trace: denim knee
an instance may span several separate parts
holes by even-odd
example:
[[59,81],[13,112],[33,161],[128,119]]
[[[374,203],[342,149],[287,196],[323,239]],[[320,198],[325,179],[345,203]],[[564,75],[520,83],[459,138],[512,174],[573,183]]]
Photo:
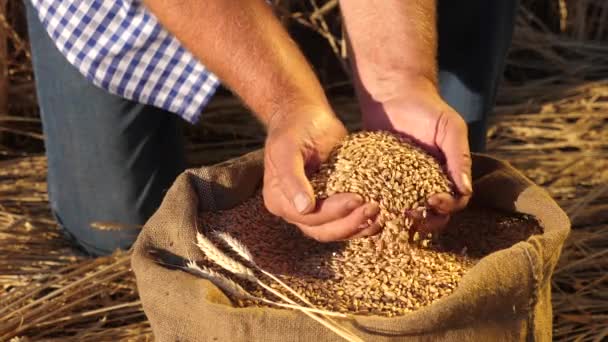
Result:
[[128,249],[136,238],[138,233],[137,229],[115,230],[102,230],[91,227],[92,222],[115,222],[125,225],[143,225],[160,204],[166,190],[185,166],[179,116],[157,108],[136,103],[111,94],[90,83],[59,52],[28,4],[28,25],[37,92],[40,108],[48,165],[48,190],[52,209],[59,223],[70,238],[91,255],[109,254],[118,248]]

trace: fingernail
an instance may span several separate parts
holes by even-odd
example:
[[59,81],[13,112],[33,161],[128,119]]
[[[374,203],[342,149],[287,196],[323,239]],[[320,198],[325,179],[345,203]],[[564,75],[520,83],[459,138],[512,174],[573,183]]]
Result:
[[346,205],[346,208],[351,211],[357,208],[362,205],[363,201],[363,199],[362,198],[358,196],[356,199],[349,200]]
[[357,228],[360,230],[364,230],[368,228],[369,226],[370,228],[370,224],[366,222],[367,223],[364,223],[358,226]]
[[462,176],[462,182],[464,186],[466,193],[467,194],[471,194],[473,191],[471,183],[469,176],[465,173],[463,173]]
[[294,197],[293,202],[294,205],[296,209],[299,213],[303,213],[308,207],[310,203],[310,201],[308,197],[305,193],[299,193]]
[[370,218],[371,218],[377,215],[378,214],[380,209],[379,208],[377,205],[368,205],[364,210],[364,216]]

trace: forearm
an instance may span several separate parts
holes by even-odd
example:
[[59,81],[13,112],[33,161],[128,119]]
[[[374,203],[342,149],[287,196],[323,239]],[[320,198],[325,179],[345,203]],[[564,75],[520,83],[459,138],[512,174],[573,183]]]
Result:
[[355,82],[362,92],[379,102],[391,97],[405,87],[420,80],[432,87],[436,87],[437,80],[436,55],[437,51],[436,8],[435,0],[341,0],[340,5],[345,21],[350,43],[351,62],[355,76]]
[[266,125],[275,113],[287,114],[290,109],[301,105],[330,111],[326,98],[318,81],[303,55],[276,18],[267,4],[262,0],[243,0],[239,1],[209,0],[205,1],[195,0],[178,1],[144,0],[146,5],[166,28],[180,40],[185,47],[199,59],[244,101]]

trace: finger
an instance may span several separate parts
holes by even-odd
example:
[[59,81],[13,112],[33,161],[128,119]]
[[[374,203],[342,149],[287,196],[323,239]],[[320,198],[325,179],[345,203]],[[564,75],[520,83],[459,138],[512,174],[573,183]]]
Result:
[[323,224],[318,226],[298,225],[304,234],[320,242],[327,242],[347,239],[370,227],[364,224],[370,220],[374,221],[380,210],[377,204],[373,203],[368,203],[363,206],[358,208],[346,217],[335,221]]
[[382,225],[378,222],[374,222],[370,224],[368,223],[365,224],[365,228],[359,227],[363,229],[362,230],[354,235],[347,238],[349,240],[372,236],[377,234],[381,232],[382,230]]
[[454,196],[450,194],[446,193],[438,193],[429,197],[427,201],[428,205],[436,212],[442,214],[450,214],[464,209],[468,203],[470,197],[460,196]]
[[271,173],[273,178],[277,180],[280,184],[280,189],[297,213],[305,214],[311,211],[315,208],[315,200],[313,190],[306,176],[304,166],[304,160],[301,152],[297,144],[284,141],[280,143],[275,143],[269,142],[267,145],[268,151],[266,155],[267,161],[266,166],[270,168],[269,172]]
[[468,141],[467,125],[457,113],[446,112],[439,119],[436,143],[445,155],[448,171],[451,178],[455,184],[459,193],[467,203],[472,194],[471,165],[471,156]]
[[307,214],[302,215],[294,210],[289,206],[283,210],[283,217],[289,222],[302,224],[310,226],[317,226],[338,220],[347,216],[353,211],[365,204],[364,200],[360,195],[352,193],[339,193],[322,200],[317,201],[315,210]]
[[317,209],[310,214],[302,215],[296,212],[291,203],[285,196],[281,189],[281,185],[279,181],[269,176],[265,176],[265,180],[263,190],[263,197],[266,208],[273,214],[281,217],[288,222],[294,224],[298,225],[317,226],[337,220],[347,216],[354,210],[366,204],[360,195],[351,193],[342,193],[333,195],[326,199],[317,201]]

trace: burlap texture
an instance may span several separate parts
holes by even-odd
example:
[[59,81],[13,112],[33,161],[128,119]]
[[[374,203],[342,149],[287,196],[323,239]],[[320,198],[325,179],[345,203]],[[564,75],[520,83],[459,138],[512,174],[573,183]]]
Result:
[[[467,273],[454,293],[420,310],[395,318],[368,316],[355,316],[343,321],[344,325],[367,341],[550,341],[552,332],[551,289],[550,279],[570,227],[568,218],[546,192],[533,184],[508,164],[483,155],[475,155],[473,161],[475,201],[487,206],[537,216],[544,229],[544,234],[532,237],[509,248],[488,255]],[[180,271],[161,266],[151,258],[149,251],[160,251],[168,258],[181,263],[185,258],[198,259],[203,256],[194,244],[197,227],[206,223],[197,221],[197,212],[201,210],[215,210],[233,207],[251,196],[262,183],[262,152],[257,151],[240,158],[210,167],[188,170],[180,175],[168,192],[160,208],[146,224],[134,247],[132,262],[142,303],[158,341],[340,341],[336,335],[301,313],[295,311],[265,308],[233,308],[228,298],[210,282]]]

